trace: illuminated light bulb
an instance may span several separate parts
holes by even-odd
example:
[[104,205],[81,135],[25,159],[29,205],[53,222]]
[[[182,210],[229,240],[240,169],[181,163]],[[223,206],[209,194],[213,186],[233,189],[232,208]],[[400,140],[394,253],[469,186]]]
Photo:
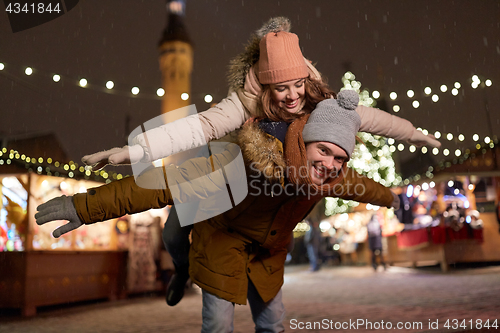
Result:
[[79,84],[81,87],[85,87],[87,84],[88,83],[86,79],[85,78],[81,78],[83,79],[80,79]]
[[473,141],[478,141],[479,139],[479,135],[478,134],[474,134],[473,137]]
[[455,152],[455,156],[459,157],[461,154],[461,152],[458,148]]
[[439,153],[439,149],[437,148],[433,148],[432,152],[435,156],[436,155]]
[[435,138],[438,139],[441,137],[441,133],[438,131],[437,130],[434,134]]
[[404,145],[401,143],[400,143],[397,148],[398,148],[399,151],[403,151],[404,149]]
[[184,101],[189,99],[189,94],[187,93],[182,93],[181,95],[181,99],[184,100]]
[[27,75],[31,75],[33,72],[32,68],[28,67],[25,69],[25,74]]
[[5,67],[6,66],[2,63],[0,63],[0,70],[3,70]]
[[450,142],[453,138],[453,134],[449,133],[447,134],[447,138]]
[[480,80],[478,76],[477,75],[473,75],[472,77],[472,81],[475,82],[480,83]]
[[472,82],[472,83],[471,85],[473,89],[475,89],[480,85],[476,82]]
[[477,143],[479,144],[476,144],[476,149],[481,149],[481,144]]
[[452,91],[452,95],[457,96],[459,91],[458,90],[457,88],[453,88]]
[[443,155],[446,156],[450,155],[449,154],[449,150],[448,149],[444,149],[443,151]]
[[414,152],[416,151],[416,147],[413,145],[412,144],[409,148],[409,151],[413,153]]
[[61,78],[60,75],[54,74],[52,78],[54,82],[59,82]]
[[431,94],[432,90],[430,87],[426,87],[424,90],[424,93],[428,95]]
[[474,189],[474,185],[473,184],[469,184],[468,187],[468,189],[472,191]]
[[133,87],[131,90],[131,92],[133,95],[137,95],[140,91],[141,90],[137,87]]
[[422,132],[424,135],[428,135],[429,134],[428,130],[424,129],[423,128]]
[[433,102],[437,102],[439,100],[439,96],[435,94],[431,97],[431,98]]
[[407,96],[410,98],[414,97],[414,95],[415,95],[413,90],[408,90],[407,92]]
[[429,186],[431,187],[429,188],[434,188],[435,186],[435,182],[431,181],[433,182],[430,182]]
[[428,184],[424,182],[422,185],[422,190],[426,191],[427,190],[429,189],[429,184]]
[[412,102],[412,106],[415,108],[418,108],[420,104],[419,103],[419,102],[415,100],[415,101]]
[[427,147],[426,148],[425,146],[421,148],[422,153],[425,154],[426,154],[428,150]]
[[110,80],[111,81],[107,81],[105,86],[106,86],[107,89],[113,89],[114,87],[114,82]]
[[454,183],[454,181],[450,180],[448,183],[448,187],[453,187]]
[[457,89],[461,88],[461,84],[459,82],[455,82],[454,85],[455,88]]
[[380,93],[377,91],[373,91],[372,94],[373,98],[378,99],[380,97]]
[[164,96],[165,92],[163,88],[158,88],[156,92],[157,96],[162,97]]
[[395,92],[391,92],[390,94],[390,98],[393,100],[395,100],[397,97],[397,93]]
[[211,95],[207,94],[206,96],[205,94],[204,101],[207,103],[211,103],[213,101],[213,97]]
[[486,86],[488,86],[488,87],[492,85],[492,81],[489,79],[488,78],[485,82]]
[[60,184],[60,186],[61,190],[65,190],[68,189],[69,186],[68,185],[66,182],[62,181]]
[[400,109],[399,105],[394,105],[393,108],[394,113],[395,112],[399,112],[400,110]]
[[458,195],[459,194],[459,190],[457,189],[455,189],[454,192],[455,195]]
[[394,153],[396,151],[396,147],[394,146],[390,146],[389,149],[391,153]]
[[396,141],[392,138],[389,138],[388,140],[388,144],[393,145],[395,142]]
[[441,85],[440,89],[442,92],[446,92],[448,88],[447,87],[447,86],[443,84],[444,85]]
[[487,145],[491,140],[489,137],[485,137],[484,140],[484,141]]
[[458,137],[459,141],[464,141],[465,140],[465,136],[462,134],[461,133]]

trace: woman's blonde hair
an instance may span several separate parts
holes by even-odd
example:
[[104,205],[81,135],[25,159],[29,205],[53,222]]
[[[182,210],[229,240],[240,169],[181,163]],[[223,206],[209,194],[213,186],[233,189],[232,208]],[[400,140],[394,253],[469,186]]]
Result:
[[[305,103],[302,111],[306,113],[311,113],[315,108],[318,103],[327,98],[336,98],[336,93],[329,88],[328,84],[322,81],[307,77],[304,82],[305,88]],[[259,100],[259,106],[268,119],[275,121],[285,121],[290,122],[298,118],[301,113],[291,113],[281,108],[273,101],[271,87],[270,85],[263,85]]]

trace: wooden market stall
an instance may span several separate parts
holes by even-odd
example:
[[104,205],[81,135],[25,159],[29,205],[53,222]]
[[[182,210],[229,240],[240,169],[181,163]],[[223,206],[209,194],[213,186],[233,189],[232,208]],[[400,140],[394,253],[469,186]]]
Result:
[[[500,234],[499,221],[496,210],[498,206],[500,195],[500,149],[495,144],[488,147],[482,148],[470,153],[464,158],[443,163],[435,168],[434,177],[425,181],[435,183],[434,189],[430,189],[432,202],[427,205],[427,213],[431,215],[436,213],[429,211],[433,209],[445,214],[438,225],[429,226],[414,230],[410,229],[388,237],[387,242],[388,246],[386,256],[387,260],[392,263],[409,262],[414,266],[427,263],[439,263],[443,271],[448,270],[449,264],[477,262],[500,262]],[[478,211],[483,227],[472,228],[469,219],[461,225],[450,225],[446,223],[446,209],[453,200],[453,193],[462,197],[465,203],[464,212]],[[420,187],[425,182],[421,180],[413,185]]]
[[36,224],[34,216],[38,205],[60,195],[71,195],[102,184],[109,178],[121,178],[120,174],[92,173],[72,162],[60,163],[47,157],[32,158],[15,150],[4,149],[0,150],[0,271],[0,308],[19,308],[23,315],[34,315],[38,306],[97,299],[120,299],[131,293],[159,290],[162,286],[157,279],[157,251],[160,247],[159,219],[148,212],[80,227],[58,238],[52,237],[52,231],[66,221],[52,222],[42,226]]

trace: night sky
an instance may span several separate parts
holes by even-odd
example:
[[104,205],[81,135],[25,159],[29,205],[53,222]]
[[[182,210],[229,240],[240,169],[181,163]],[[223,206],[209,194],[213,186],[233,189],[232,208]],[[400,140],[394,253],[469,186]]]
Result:
[[[399,95],[396,101],[388,100],[388,112],[395,103],[402,108],[398,115],[431,132],[453,133],[453,141],[440,139],[452,152],[458,148],[463,150],[476,146],[471,136],[477,133],[483,142],[484,137],[500,136],[500,2],[496,0],[439,1],[435,0],[403,1],[316,1],[312,0],[268,1],[188,0],[186,10],[186,25],[195,46],[194,69],[192,76],[192,99],[199,111],[208,108],[202,97],[210,93],[216,102],[227,94],[226,71],[230,59],[241,52],[251,33],[273,16],[286,16],[291,19],[292,29],[299,37],[303,52],[329,80],[331,87],[336,91],[342,87],[341,78],[347,69],[352,71],[365,89],[379,91],[385,96],[394,91]],[[6,66],[0,73],[0,137],[31,133],[54,132],[71,158],[78,163],[83,155],[124,144],[128,135],[126,121],[129,115],[128,132],[160,113],[160,100],[153,95],[161,85],[157,45],[166,24],[165,4],[163,0],[124,1],[112,0],[85,0],[60,18],[27,30],[13,33],[2,3],[0,17],[0,62]],[[471,88],[471,77],[475,74],[492,81],[492,86]],[[103,86],[107,80],[115,81],[115,94],[105,93]],[[427,85],[440,99],[435,103],[422,92]],[[455,82],[462,84],[457,97],[450,94]],[[77,81],[83,77],[88,80],[89,88],[77,87]],[[136,98],[131,95],[130,90],[134,85],[142,90]],[[399,157],[404,160],[411,156],[407,147]],[[59,83],[52,81],[53,72],[62,75]],[[407,89],[415,90],[415,97],[411,99],[406,96]],[[28,65],[35,72],[30,76],[23,74]],[[416,109],[411,106],[412,100],[418,100],[421,106]],[[463,134],[466,140],[455,142],[458,134]],[[444,93],[438,89],[444,83],[449,90]],[[441,152],[434,160],[438,161],[445,158]]]

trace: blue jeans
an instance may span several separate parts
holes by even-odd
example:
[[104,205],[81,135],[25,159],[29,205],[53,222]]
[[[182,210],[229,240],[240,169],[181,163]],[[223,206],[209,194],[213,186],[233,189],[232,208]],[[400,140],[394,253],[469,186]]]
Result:
[[316,271],[320,269],[320,265],[318,262],[319,258],[319,254],[318,247],[313,245],[314,244],[308,244],[307,247],[307,251],[310,264],[310,268],[312,271]]
[[[247,296],[251,311],[253,320],[255,324],[255,332],[262,333],[273,333],[284,332],[284,327],[283,322],[285,314],[285,310],[282,301],[282,293],[281,289],[274,298],[266,303],[261,298],[252,282],[249,280]],[[234,314],[234,304],[216,296],[202,289],[203,301],[202,316],[203,320],[201,333],[228,333],[233,332],[234,328],[233,324]]]

